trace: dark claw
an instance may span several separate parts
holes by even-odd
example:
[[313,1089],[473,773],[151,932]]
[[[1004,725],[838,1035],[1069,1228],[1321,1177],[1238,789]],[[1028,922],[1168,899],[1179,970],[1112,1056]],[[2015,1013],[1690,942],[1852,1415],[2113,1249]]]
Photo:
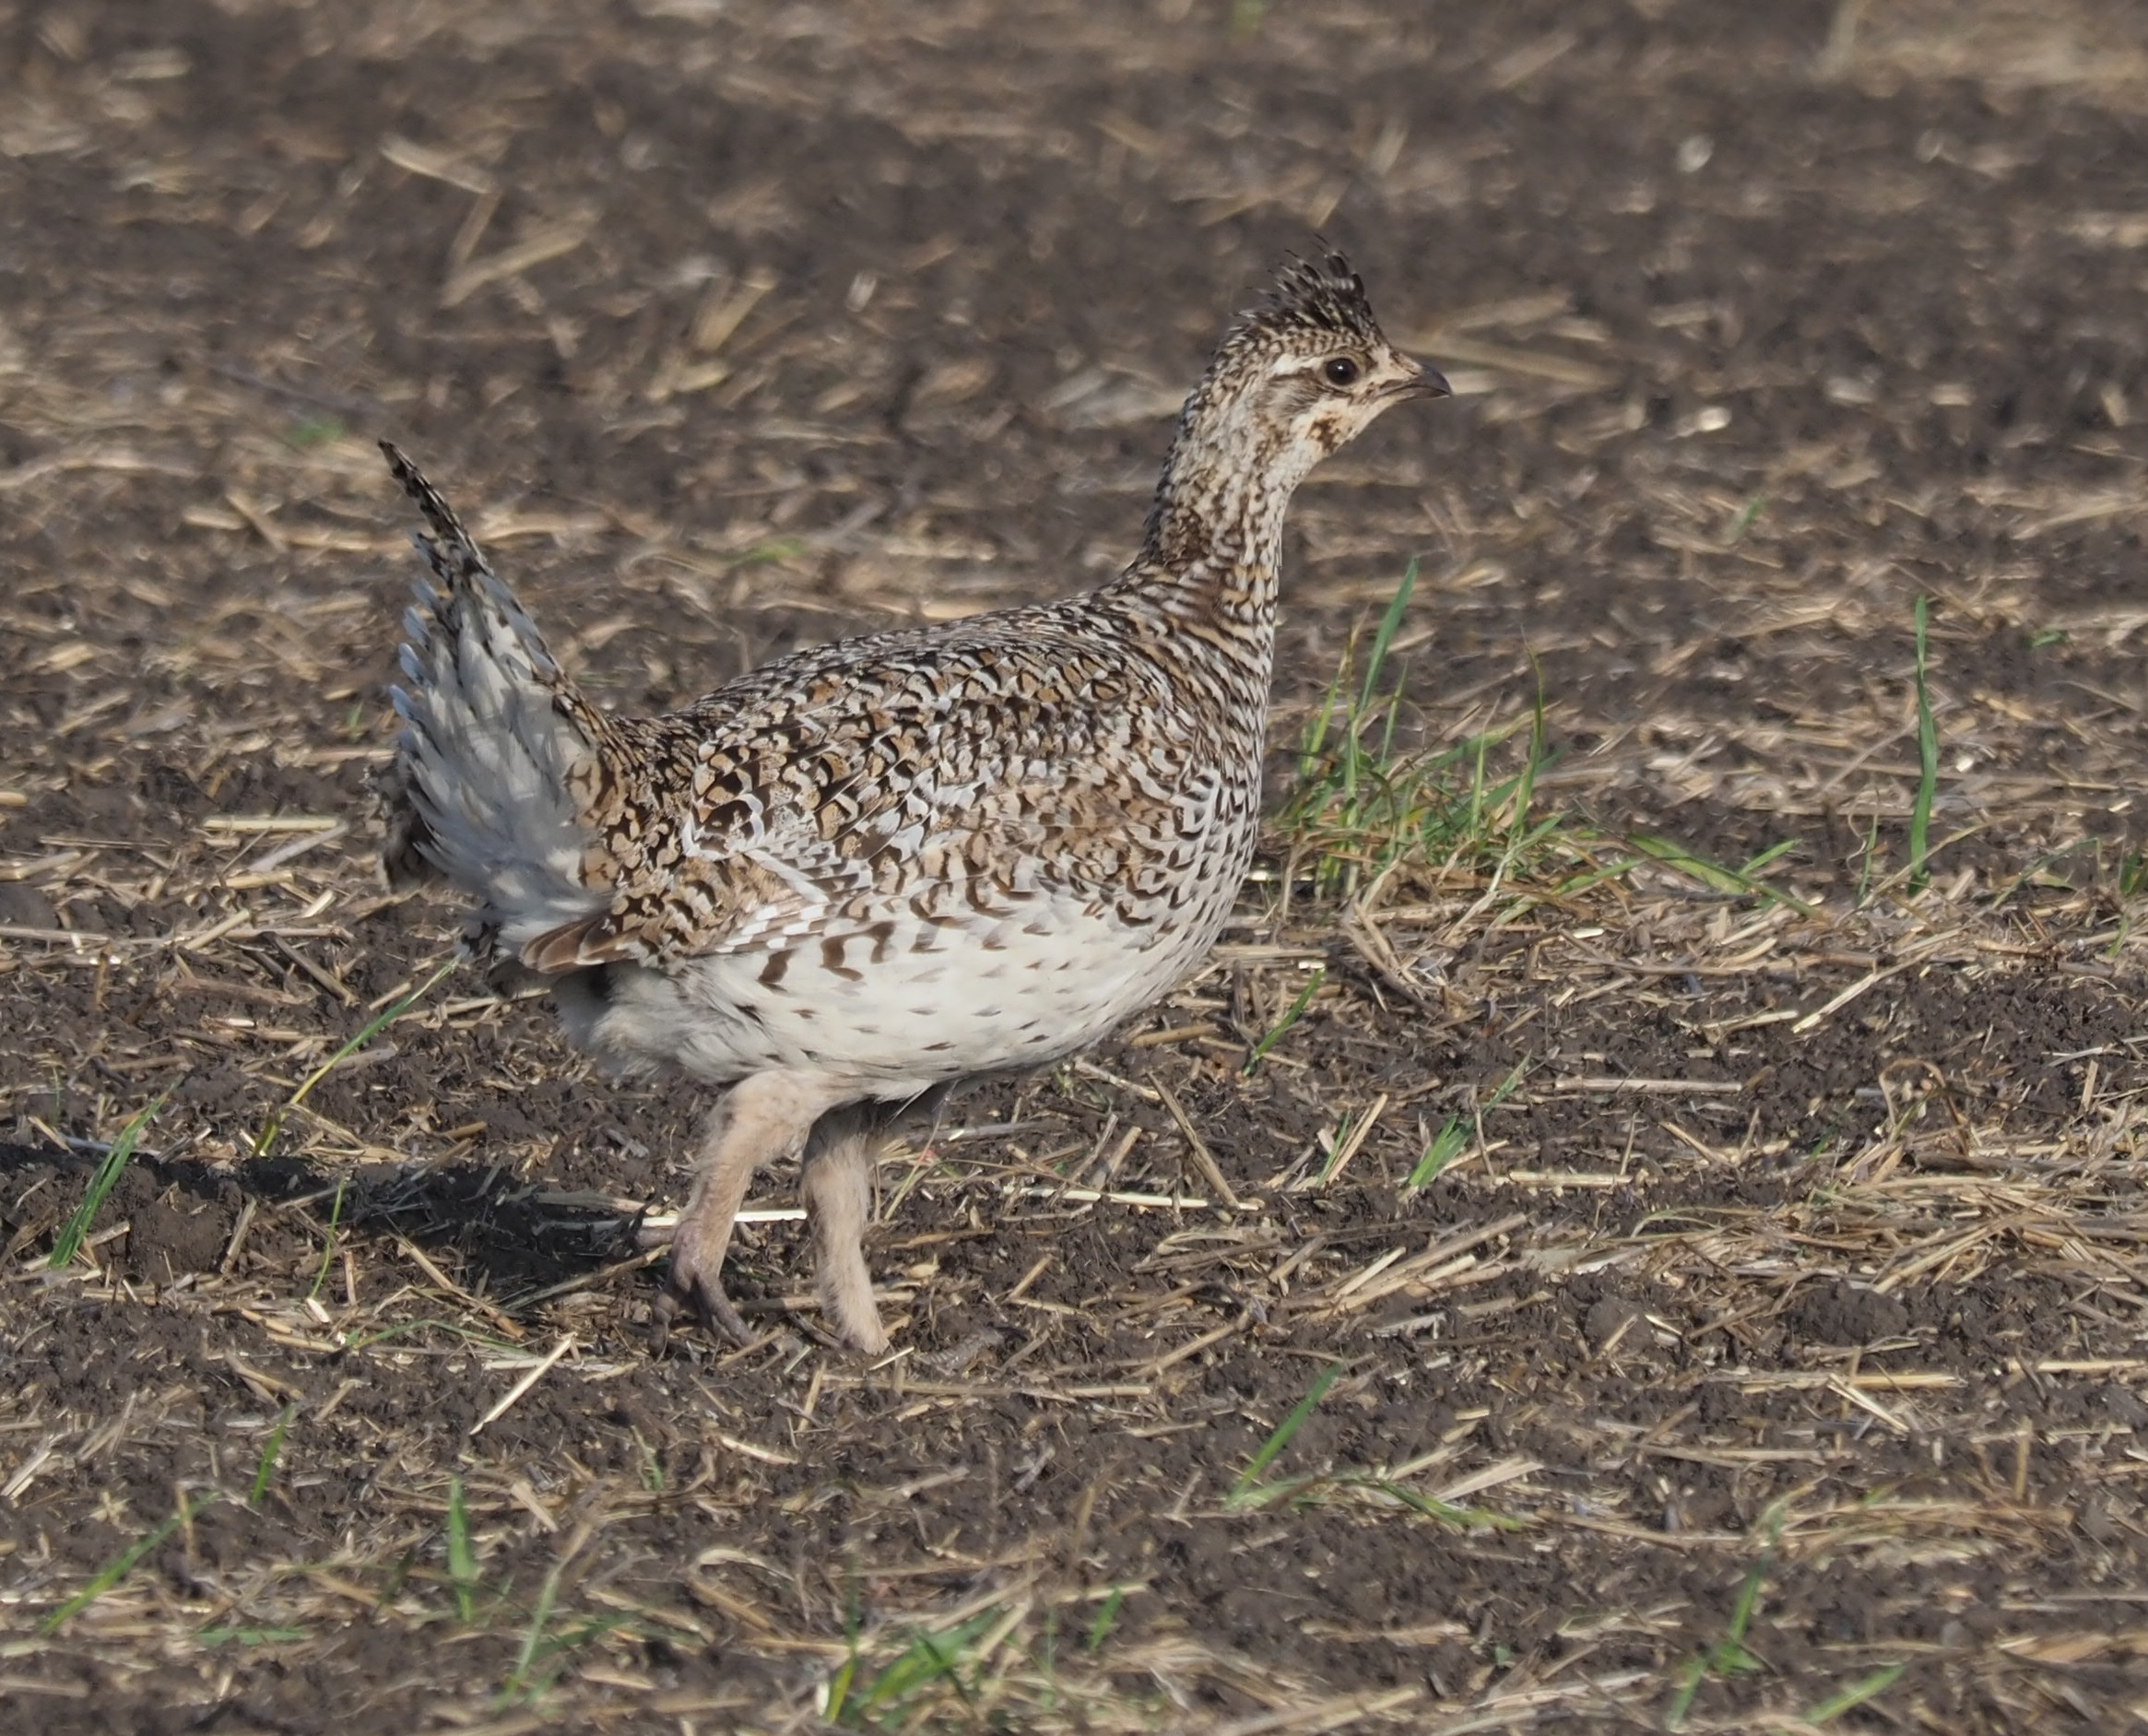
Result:
[[751,1342],[752,1335],[717,1281],[702,1278],[696,1272],[681,1270],[679,1254],[675,1251],[670,1273],[653,1307],[650,1341],[653,1353],[661,1355],[667,1344],[672,1325],[684,1310],[697,1312],[707,1325],[742,1345]]

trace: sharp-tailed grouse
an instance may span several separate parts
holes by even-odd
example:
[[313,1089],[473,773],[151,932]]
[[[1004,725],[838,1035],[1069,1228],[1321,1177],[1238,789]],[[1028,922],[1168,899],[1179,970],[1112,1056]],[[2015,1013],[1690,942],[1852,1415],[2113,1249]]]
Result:
[[708,1117],[692,1197],[679,1221],[654,1323],[658,1342],[685,1304],[742,1338],[720,1275],[734,1221],[758,1165],[803,1154],[803,1194],[816,1223],[822,1302],[845,1340],[869,1352],[886,1345],[862,1251],[877,1115],[957,1078],[1051,1062],[1092,1043],[1194,971],[1218,935],[1254,852],[1284,513],[1301,478],[1393,404],[1447,388],[1385,339],[1345,260],[1288,264],[1265,304],[1234,323],[1184,407],[1135,560],[1115,581],[1090,595],[808,648],[749,672],[681,711],[650,719],[610,715],[582,695],[436,490],[391,446],[389,465],[431,526],[417,541],[434,573],[407,620],[399,750],[388,780],[390,873],[433,869],[477,903],[470,938],[549,980],[570,1040],[622,1072],[667,1068],[726,1091]]

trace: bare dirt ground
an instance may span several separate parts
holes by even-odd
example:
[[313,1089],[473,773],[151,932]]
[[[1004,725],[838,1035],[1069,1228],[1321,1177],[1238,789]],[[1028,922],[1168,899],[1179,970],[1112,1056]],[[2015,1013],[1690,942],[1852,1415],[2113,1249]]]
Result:
[[[2148,396],[2148,26],[2118,6],[1614,4],[799,4],[0,2],[0,1723],[41,1732],[957,1730],[2121,1730],[2148,1720],[2148,1212],[2137,903]],[[1351,250],[1388,326],[1454,376],[1456,402],[1389,419],[1307,488],[1293,520],[1276,739],[1287,747],[1410,558],[1410,738],[1446,743],[1546,714],[1539,848],[1411,864],[1347,902],[1293,886],[1286,838],[1208,974],[1079,1066],[971,1092],[931,1143],[889,1164],[874,1248],[898,1350],[869,1366],[819,1338],[785,1178],[766,1179],[734,1288],[767,1336],[742,1352],[694,1334],[652,1361],[631,1214],[678,1203],[694,1092],[593,1079],[529,1002],[457,973],[321,1074],[448,956],[454,912],[378,890],[368,792],[410,560],[372,437],[407,443],[462,502],[566,658],[610,703],[660,707],[796,643],[1093,584],[1130,550],[1172,410],[1229,311],[1316,230]],[[1912,619],[1930,596],[1931,883],[1906,874],[1919,762]],[[137,1153],[62,1270],[49,1258],[101,1153],[147,1109]]]

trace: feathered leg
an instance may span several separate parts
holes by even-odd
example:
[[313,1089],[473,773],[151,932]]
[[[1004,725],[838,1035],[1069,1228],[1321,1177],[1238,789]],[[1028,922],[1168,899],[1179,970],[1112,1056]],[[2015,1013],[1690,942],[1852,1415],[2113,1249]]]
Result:
[[751,1336],[722,1289],[721,1272],[734,1224],[756,1168],[763,1163],[782,1160],[800,1151],[815,1121],[849,1094],[813,1074],[773,1072],[753,1076],[735,1085],[711,1113],[702,1146],[701,1167],[692,1194],[672,1234],[668,1278],[654,1306],[652,1345],[660,1351],[679,1311],[690,1305],[709,1322],[742,1343]]
[[818,1253],[816,1282],[824,1316],[844,1340],[867,1355],[884,1352],[890,1344],[874,1302],[871,1277],[862,1251],[862,1236],[871,1219],[874,1167],[887,1138],[869,1111],[850,1109],[832,1112],[817,1125],[808,1142],[801,1179],[801,1191],[815,1231]]
[[858,1104],[832,1112],[816,1124],[807,1146],[800,1189],[815,1231],[817,1248],[816,1283],[823,1312],[844,1340],[867,1354],[882,1353],[890,1344],[874,1301],[870,1274],[862,1251],[862,1235],[872,1221],[875,1177],[879,1162],[892,1147],[896,1125],[927,1123],[925,1143],[929,1145],[958,1081],[945,1081],[907,1103]]

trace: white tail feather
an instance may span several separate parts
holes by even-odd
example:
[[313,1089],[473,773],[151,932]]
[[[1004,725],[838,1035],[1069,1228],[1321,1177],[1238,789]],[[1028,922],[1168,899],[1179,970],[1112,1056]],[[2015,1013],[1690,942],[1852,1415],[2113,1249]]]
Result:
[[389,799],[407,810],[391,815],[391,868],[408,866],[413,853],[481,903],[477,921],[511,956],[530,939],[605,907],[607,898],[585,882],[583,869],[592,838],[569,784],[572,772],[599,748],[574,714],[582,711],[531,619],[490,570],[446,504],[408,462],[390,447],[390,466],[430,520],[434,536],[414,538],[445,591],[421,584],[407,620],[401,666],[408,689],[395,691],[395,709],[405,721]]

